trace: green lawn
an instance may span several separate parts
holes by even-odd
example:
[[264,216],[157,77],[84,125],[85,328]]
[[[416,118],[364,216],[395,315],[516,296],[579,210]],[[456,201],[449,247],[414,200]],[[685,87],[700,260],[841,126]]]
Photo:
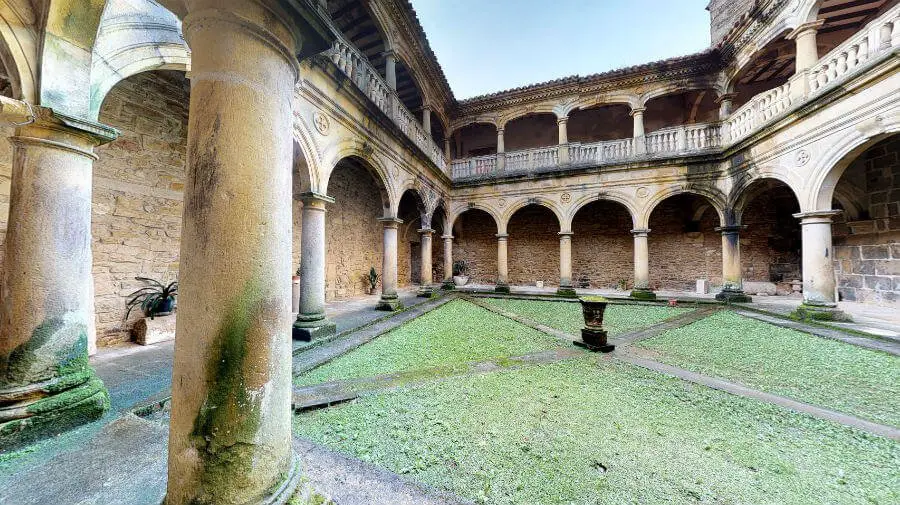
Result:
[[[574,335],[579,335],[584,323],[580,304],[575,302],[541,301],[493,298],[486,298],[486,302],[505,311],[515,313],[555,329]],[[609,304],[604,315],[604,327],[611,337],[650,326],[672,317],[694,310],[689,308],[672,308],[664,306]]]
[[774,406],[698,386],[618,362],[600,361],[588,356],[571,361],[479,375],[463,376],[367,397],[343,405],[296,415],[295,433],[390,470],[481,503],[499,505],[687,504],[696,503],[737,505],[894,504],[900,500],[900,444]]
[[382,336],[365,345],[308,372],[295,379],[296,385],[307,385],[336,380],[351,379],[493,358],[515,356],[564,346],[566,343],[465,301],[454,300]]
[[675,366],[741,383],[756,389],[781,395],[889,425],[900,426],[900,358],[884,353],[783,328],[725,311],[684,327],[672,330],[637,344],[641,348],[653,351],[654,359]]

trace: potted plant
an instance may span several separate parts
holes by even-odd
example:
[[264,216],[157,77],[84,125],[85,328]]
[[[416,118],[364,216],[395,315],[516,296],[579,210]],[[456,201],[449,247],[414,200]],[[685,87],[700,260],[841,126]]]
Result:
[[299,266],[295,273],[292,277],[292,312],[299,313],[300,287],[300,269]]
[[574,342],[578,345],[593,351],[610,352],[614,349],[614,345],[609,345],[607,339],[607,333],[603,328],[603,320],[608,301],[605,297],[599,296],[585,296],[579,298],[585,325],[581,332],[582,342]]
[[371,267],[366,279],[369,285],[369,294],[373,295],[377,293],[377,284],[379,277],[374,267]]
[[627,280],[625,279],[619,279],[618,284],[618,289],[621,291],[626,291],[627,289]]
[[128,309],[125,315],[126,320],[134,308],[139,306],[146,317],[150,317],[152,319],[157,316],[163,316],[170,315],[173,311],[178,288],[178,282],[174,281],[166,285],[153,279],[142,277],[135,277],[134,279],[150,284],[139,289],[128,295],[128,299],[126,305]]
[[469,282],[469,266],[468,261],[464,260],[458,260],[453,263],[453,281],[456,286],[463,286]]

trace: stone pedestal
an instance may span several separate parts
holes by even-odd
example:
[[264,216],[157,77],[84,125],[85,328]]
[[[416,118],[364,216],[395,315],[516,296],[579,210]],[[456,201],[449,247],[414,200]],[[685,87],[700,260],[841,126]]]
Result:
[[0,306],[0,447],[5,449],[50,435],[99,418],[109,406],[107,391],[88,363],[88,333],[93,324],[91,229],[91,204],[93,148],[115,138],[115,130],[105,126],[57,114],[48,109],[34,107],[34,122],[18,128],[11,139],[14,149],[8,227],[6,236],[2,302]]
[[575,345],[589,350],[595,352],[609,353],[615,349],[615,346],[608,343],[608,335],[606,331],[583,328],[581,332],[582,341],[574,341]]
[[657,295],[650,289],[649,270],[649,258],[648,239],[649,229],[635,229],[631,231],[634,237],[634,287],[630,295],[633,298],[641,300],[655,300]]
[[403,221],[396,218],[384,218],[379,220],[383,223],[383,248],[382,289],[381,297],[376,306],[376,310],[391,311],[395,311],[401,309],[402,305],[397,294],[398,229],[399,224]]
[[138,321],[134,326],[132,331],[134,336],[135,342],[141,345],[150,345],[162,342],[174,340],[176,333],[176,315],[153,317],[152,319],[147,317]]
[[325,225],[326,204],[334,203],[333,199],[324,195],[312,193],[306,193],[300,196],[303,206],[301,210],[302,225],[301,230],[300,298],[297,317],[292,328],[292,337],[297,340],[308,341],[333,335],[336,331],[336,325],[325,316],[325,266],[326,262]]

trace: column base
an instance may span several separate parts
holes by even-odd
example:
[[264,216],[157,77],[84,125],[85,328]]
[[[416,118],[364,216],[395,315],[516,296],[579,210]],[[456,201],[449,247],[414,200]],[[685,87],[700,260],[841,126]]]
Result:
[[635,288],[630,292],[630,297],[639,300],[656,300],[657,298],[655,293],[651,290],[647,288]]
[[417,291],[417,296],[423,298],[433,298],[436,294],[434,285],[422,285]]
[[740,290],[723,289],[722,291],[715,295],[715,299],[727,303],[748,303],[752,301],[752,298]]
[[300,463],[300,458],[296,453],[292,451],[291,469],[285,479],[272,494],[263,499],[258,502],[259,505],[287,505],[293,497],[300,486],[303,476]]
[[593,352],[599,352],[608,353],[613,351],[616,346],[608,344],[608,335],[606,331],[602,330],[595,330],[584,328],[581,331],[582,341],[574,341],[575,345],[589,350]]
[[500,293],[507,294],[511,293],[509,285],[505,284],[497,284],[494,289],[495,292]]
[[375,307],[376,310],[387,311],[395,311],[399,310],[403,308],[403,306],[399,299],[397,295],[382,295],[379,301]]
[[108,393],[101,379],[97,377],[91,369],[39,383],[21,387],[0,390],[0,448],[14,448],[44,438],[55,435],[76,427],[99,419],[109,408],[110,402]]
[[444,290],[448,291],[455,290],[456,286],[454,282],[451,280],[444,280],[441,286],[441,289]]
[[295,340],[309,342],[336,334],[336,324],[328,319],[324,314],[315,314],[313,315],[299,314],[292,327],[292,338]]
[[576,298],[577,296],[576,290],[570,286],[560,286],[556,293],[558,296],[570,298]]
[[836,306],[826,305],[818,305],[803,303],[796,310],[791,313],[791,317],[797,319],[805,321],[832,321],[849,322],[853,320],[847,314],[840,310]]

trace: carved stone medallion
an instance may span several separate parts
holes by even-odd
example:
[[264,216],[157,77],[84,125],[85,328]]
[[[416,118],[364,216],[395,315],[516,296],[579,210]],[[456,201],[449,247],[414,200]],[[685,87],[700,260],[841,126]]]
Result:
[[319,111],[316,111],[313,116],[315,128],[320,134],[324,136],[328,135],[330,128],[330,121],[327,115]]

